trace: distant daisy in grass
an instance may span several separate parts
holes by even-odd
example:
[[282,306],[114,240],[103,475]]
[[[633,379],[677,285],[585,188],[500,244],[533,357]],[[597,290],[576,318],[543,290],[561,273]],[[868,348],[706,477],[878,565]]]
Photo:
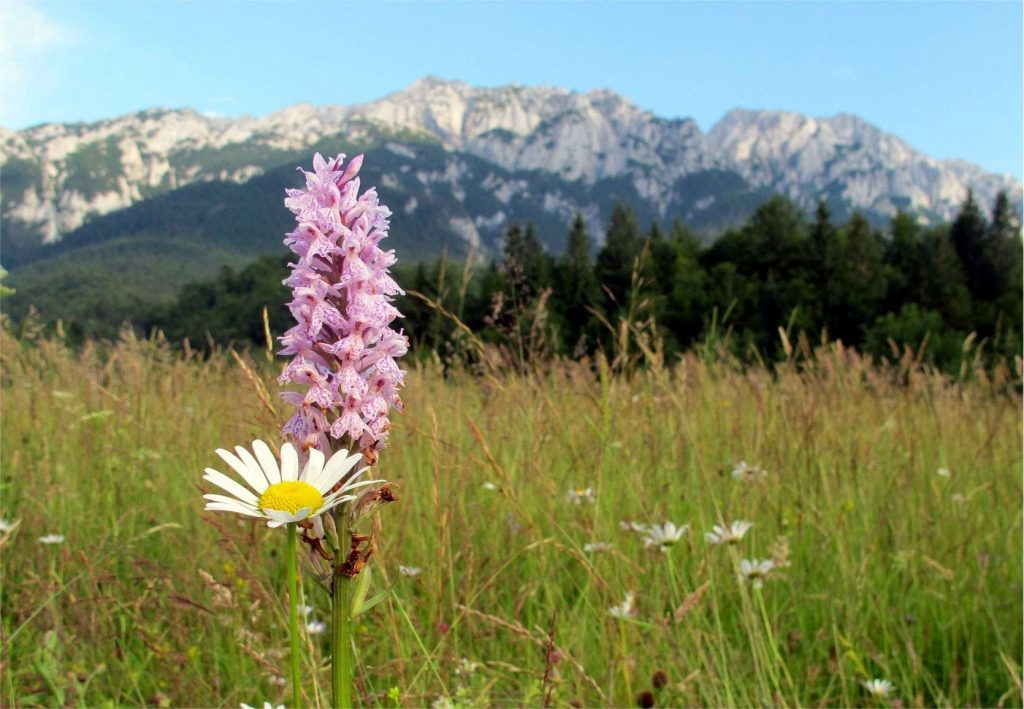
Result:
[[254,707],[246,704],[241,704],[241,709],[285,709],[285,705],[279,705],[275,707],[271,702],[265,701],[262,706],[262,708],[258,707]]
[[584,553],[599,553],[609,551],[613,549],[613,545],[608,543],[600,542],[596,542],[594,543],[590,543],[584,544],[583,549]]
[[951,471],[945,467],[941,467],[936,470],[936,475],[947,478],[951,476]]
[[876,678],[862,682],[865,689],[873,698],[883,699],[889,697],[896,688],[894,684],[888,680]]
[[205,494],[206,510],[232,512],[251,517],[266,519],[271,528],[315,517],[357,496],[350,494],[354,489],[383,481],[377,480],[355,482],[367,467],[352,474],[338,490],[331,491],[362,458],[361,454],[349,455],[346,450],[337,451],[328,461],[318,449],[309,449],[309,460],[300,474],[298,468],[298,454],[290,442],[281,446],[280,465],[266,443],[258,439],[252,443],[253,453],[240,446],[235,447],[237,455],[223,449],[215,451],[247,484],[248,488],[216,470],[207,467],[204,479],[232,495]]
[[737,520],[726,526],[720,525],[714,525],[711,532],[705,532],[705,538],[710,545],[733,545],[739,543],[748,531],[753,527],[753,523],[745,520]]
[[645,536],[644,541],[645,548],[657,548],[663,552],[668,552],[670,548],[676,544],[689,530],[689,525],[685,524],[678,526],[671,522],[667,522],[663,525],[652,525],[644,529]]
[[644,534],[648,531],[648,526],[640,523],[628,520],[622,520],[619,524],[620,529],[624,531],[631,531]]
[[297,612],[304,617],[308,617],[310,613],[314,610],[313,606],[302,604],[297,605]]
[[315,635],[321,634],[326,631],[327,627],[323,621],[313,620],[306,623],[306,630],[308,634]]
[[408,577],[415,577],[421,574],[422,570],[420,567],[407,566],[403,565],[399,565],[398,569],[401,574]]
[[15,527],[17,523],[12,523],[4,519],[0,519],[0,534],[7,534],[12,531]]
[[576,488],[568,490],[566,496],[566,501],[572,504],[580,505],[585,502],[591,504],[596,504],[596,496],[592,488],[588,487],[586,488]]
[[635,595],[632,591],[628,591],[623,602],[608,609],[610,615],[616,618],[623,619],[635,616]]
[[65,536],[61,534],[47,534],[49,535],[42,536],[38,538],[38,542],[45,545],[57,545],[62,544],[65,540]]
[[732,477],[737,480],[747,482],[754,482],[763,479],[768,475],[767,471],[760,466],[748,464],[745,460],[740,460],[734,467],[731,473]]
[[745,559],[740,560],[740,575],[743,580],[751,584],[753,588],[758,589],[762,588],[765,580],[774,568],[774,564],[771,560]]
[[489,491],[496,491],[499,489],[497,485],[491,481],[487,481],[482,484],[482,488]]

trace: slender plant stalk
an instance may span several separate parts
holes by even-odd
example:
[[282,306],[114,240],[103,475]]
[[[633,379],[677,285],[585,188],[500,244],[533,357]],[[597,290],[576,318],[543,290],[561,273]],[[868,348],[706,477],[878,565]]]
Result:
[[297,525],[291,522],[288,526],[288,535],[286,559],[289,602],[289,625],[291,660],[291,681],[293,693],[293,706],[300,709],[301,699],[299,649],[298,602],[297,565]]
[[342,551],[345,541],[349,539],[347,509],[335,514],[335,520],[338,530],[338,545],[334,550],[334,588],[331,595],[331,688],[336,709],[347,709],[352,706],[352,676],[351,605],[352,583],[347,576],[340,574],[346,558]]

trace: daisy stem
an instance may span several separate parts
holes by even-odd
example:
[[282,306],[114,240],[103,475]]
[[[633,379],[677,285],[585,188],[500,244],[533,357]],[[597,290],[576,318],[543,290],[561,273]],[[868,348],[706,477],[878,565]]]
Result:
[[296,709],[301,708],[301,697],[300,674],[298,610],[297,555],[297,525],[289,522],[286,560],[289,601],[289,625],[291,660],[291,682],[293,693],[293,704]]
[[341,549],[335,549],[335,570],[333,576],[332,609],[332,689],[334,705],[337,709],[347,709],[352,706],[351,701],[351,638],[350,615],[350,580],[341,574]]

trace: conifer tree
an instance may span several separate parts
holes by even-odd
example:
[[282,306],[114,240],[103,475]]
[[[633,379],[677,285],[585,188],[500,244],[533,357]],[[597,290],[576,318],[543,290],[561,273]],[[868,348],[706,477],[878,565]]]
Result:
[[564,340],[570,352],[575,351],[581,339],[587,335],[588,325],[592,318],[590,308],[596,307],[600,299],[600,295],[590,256],[592,246],[582,214],[577,213],[572,224],[565,252],[557,265],[558,285],[556,296],[556,301],[560,306],[563,315],[564,329]]
[[605,243],[597,257],[595,272],[599,285],[605,292],[606,311],[610,316],[624,306],[631,286],[633,270],[640,255],[642,247],[639,229],[634,212],[621,202],[614,206],[607,229]]
[[987,299],[991,276],[991,265],[986,255],[988,226],[984,216],[975,199],[972,191],[968,191],[966,199],[950,229],[950,238],[962,265],[967,287],[972,297],[976,299]]

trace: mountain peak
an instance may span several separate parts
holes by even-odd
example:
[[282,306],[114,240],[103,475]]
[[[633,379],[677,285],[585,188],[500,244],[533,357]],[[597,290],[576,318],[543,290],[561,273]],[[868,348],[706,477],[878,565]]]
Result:
[[[544,210],[570,217],[581,210],[594,222],[610,197],[644,204],[659,218],[679,217],[694,223],[714,223],[714,213],[736,219],[727,204],[749,204],[752,195],[779,192],[808,207],[823,197],[882,219],[903,208],[930,220],[951,218],[969,187],[985,202],[1006,189],[1016,205],[1022,201],[1021,183],[960,161],[939,161],[919,153],[902,140],[849,113],[817,118],[787,111],[731,110],[705,134],[692,119],[662,119],[606,88],[580,92],[548,86],[475,87],[461,80],[426,75],[403,89],[366,104],[350,106],[293,105],[266,116],[231,119],[203,115],[190,109],[152,109],[96,123],[55,124],[2,134],[2,231],[53,242],[93,217],[123,208],[152,195],[200,181],[245,182],[327,138],[341,134],[360,140],[379,129],[437,140],[453,156],[470,156],[495,172],[470,175],[461,169],[431,178],[453,186],[457,193],[493,191],[493,205],[486,214],[469,214],[465,233],[476,233],[475,218],[496,229],[511,216],[504,208],[514,191],[540,190],[532,196]],[[415,155],[415,151],[392,140],[394,154]],[[501,183],[497,174],[525,176]],[[568,194],[594,194],[583,202]]]

